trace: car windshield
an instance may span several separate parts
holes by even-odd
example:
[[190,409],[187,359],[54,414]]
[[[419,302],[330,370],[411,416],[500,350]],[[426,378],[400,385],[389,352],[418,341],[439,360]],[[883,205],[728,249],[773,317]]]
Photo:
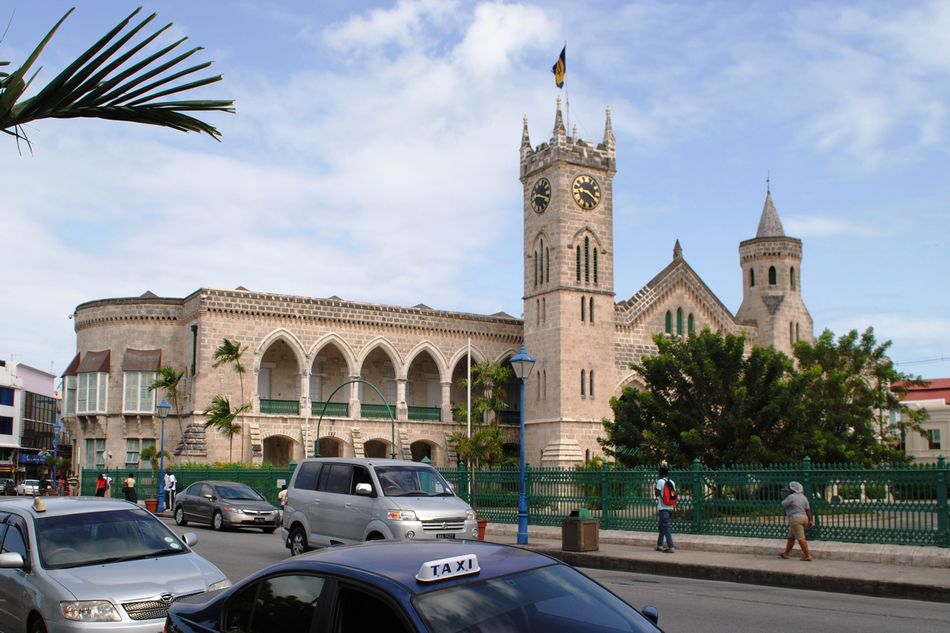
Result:
[[29,486],[35,486],[39,484],[39,480],[33,479],[27,479],[23,481],[23,484]]
[[234,500],[254,500],[256,501],[265,499],[258,492],[248,486],[238,485],[218,485],[216,488],[219,496],[225,499]]
[[547,633],[573,633],[589,631],[602,633],[625,632],[659,632],[657,628],[633,608],[584,575],[565,565],[554,565],[480,582],[473,582],[423,594],[414,598],[415,607],[433,633],[475,633],[487,631],[543,631]]
[[82,512],[39,518],[35,520],[39,556],[43,567],[49,569],[59,569],[179,554],[187,551],[182,542],[166,526],[145,510],[129,510]]
[[409,465],[377,466],[375,470],[385,496],[453,496],[451,488],[444,478],[433,468],[420,464],[419,466]]

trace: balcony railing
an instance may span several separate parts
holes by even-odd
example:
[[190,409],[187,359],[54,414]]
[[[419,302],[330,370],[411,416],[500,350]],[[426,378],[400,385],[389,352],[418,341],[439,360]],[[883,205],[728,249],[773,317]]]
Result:
[[410,406],[408,408],[408,420],[427,421],[441,421],[441,407],[432,407]]
[[390,419],[391,414],[394,418],[396,414],[395,405],[391,405],[388,411],[386,404],[367,404],[363,403],[360,408],[362,418],[375,418]]
[[502,425],[507,425],[520,426],[520,410],[502,410],[497,412],[499,421]]
[[262,398],[260,401],[260,412],[263,414],[299,415],[299,400],[267,399]]
[[[324,417],[349,417],[348,403],[344,402],[329,402],[329,403],[313,401],[311,404],[311,414],[318,417],[323,412]],[[326,409],[324,412],[324,405],[326,405]]]

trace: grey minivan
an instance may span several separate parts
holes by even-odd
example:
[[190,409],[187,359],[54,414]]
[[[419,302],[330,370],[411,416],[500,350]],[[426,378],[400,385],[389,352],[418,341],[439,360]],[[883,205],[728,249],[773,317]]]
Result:
[[229,581],[217,567],[189,549],[198,540],[192,532],[180,538],[143,507],[122,500],[87,497],[0,498],[0,629],[6,633],[157,633],[162,631],[169,606],[182,597],[231,586]]
[[430,465],[412,461],[357,458],[308,458],[298,463],[288,488],[287,503],[283,516],[282,534],[292,555],[298,555],[315,546],[325,546],[373,540],[476,539],[478,534],[474,511],[467,503],[456,495],[447,481]]

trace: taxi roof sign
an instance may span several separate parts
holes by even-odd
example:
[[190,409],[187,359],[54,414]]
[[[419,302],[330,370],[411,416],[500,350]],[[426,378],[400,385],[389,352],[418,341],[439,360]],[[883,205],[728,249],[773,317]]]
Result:
[[474,553],[424,562],[415,578],[420,582],[433,582],[461,576],[480,573],[480,569],[476,555]]

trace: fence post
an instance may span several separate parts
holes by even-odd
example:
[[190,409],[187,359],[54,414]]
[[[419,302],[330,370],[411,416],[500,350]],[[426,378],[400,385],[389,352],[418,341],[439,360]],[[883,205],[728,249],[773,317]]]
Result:
[[947,475],[948,471],[944,456],[942,454],[937,457],[936,473],[937,513],[938,534],[937,537],[937,544],[942,547],[950,547],[950,509],[948,509],[948,479]]
[[692,489],[693,515],[693,529],[696,534],[704,534],[703,518],[704,498],[705,494],[701,470],[702,466],[699,458],[695,458],[692,463],[691,469]]
[[605,461],[602,465],[600,477],[601,481],[601,529],[609,529],[611,525],[610,508],[611,504],[609,490],[609,478],[608,474],[609,468],[609,464]]

